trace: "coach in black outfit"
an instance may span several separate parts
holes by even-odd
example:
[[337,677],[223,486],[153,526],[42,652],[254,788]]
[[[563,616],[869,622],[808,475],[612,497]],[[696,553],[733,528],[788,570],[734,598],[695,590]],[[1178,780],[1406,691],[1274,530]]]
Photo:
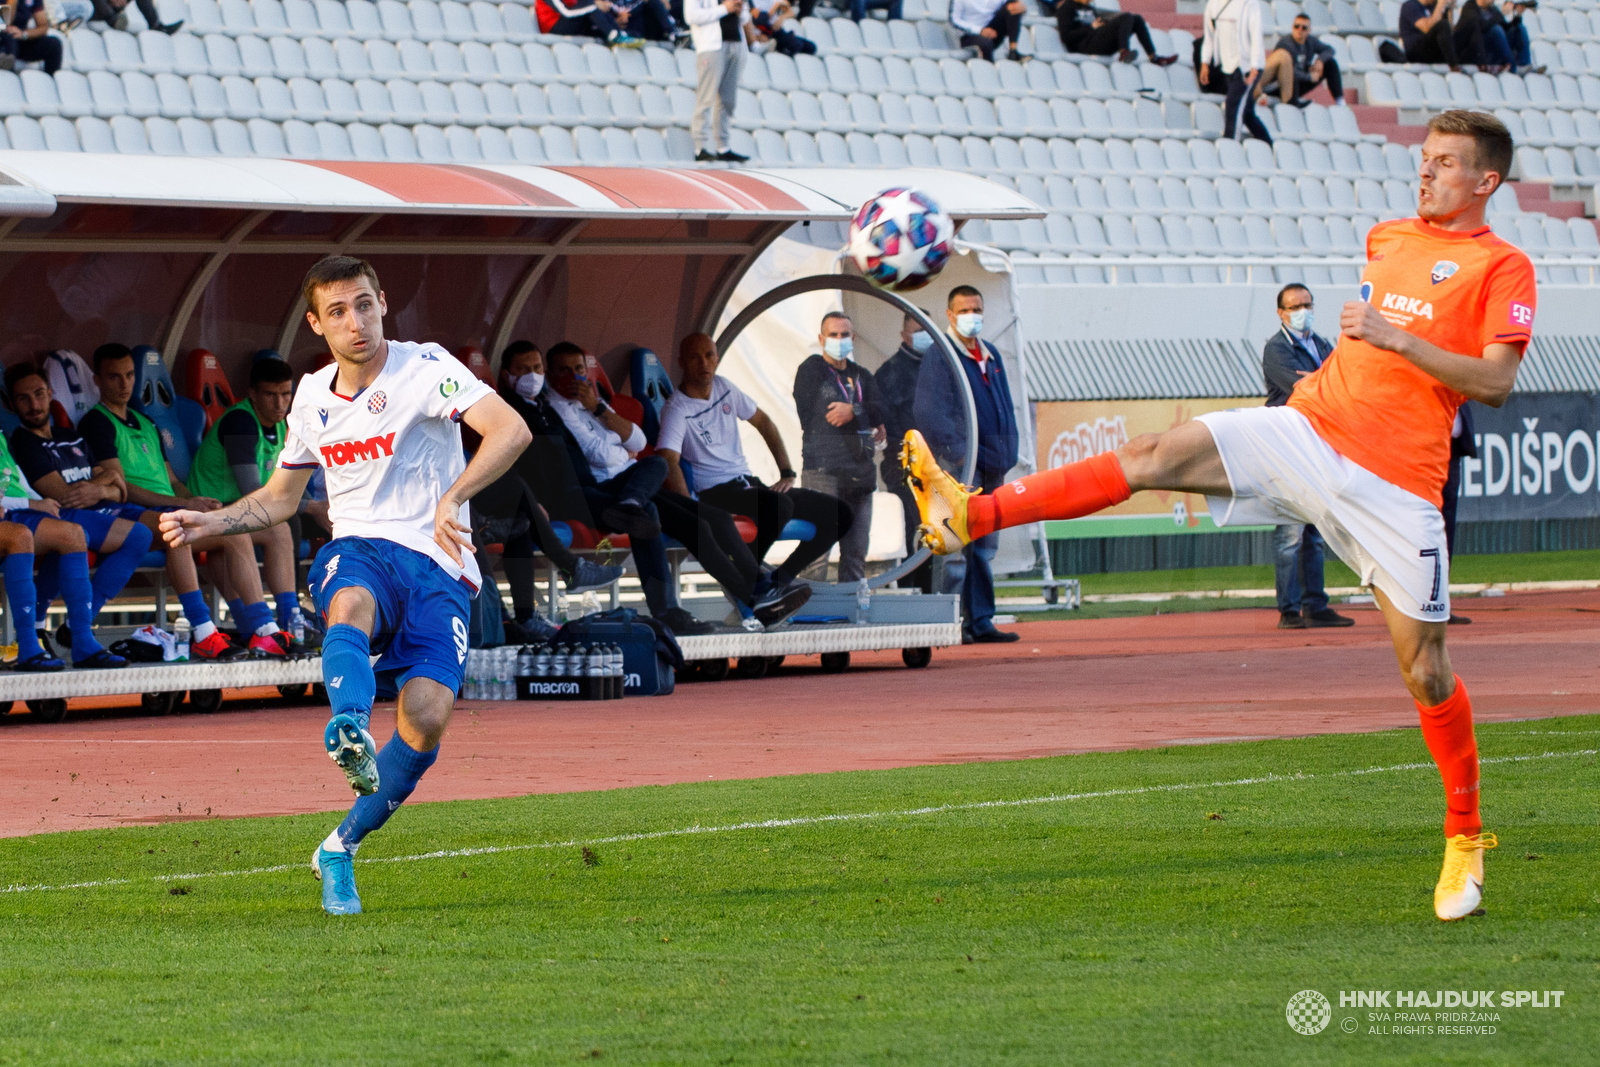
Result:
[[[1352,626],[1355,620],[1332,611],[1323,585],[1325,544],[1314,525],[1286,524],[1275,528],[1274,543],[1277,600],[1280,613],[1279,629]],[[1313,296],[1306,286],[1294,282],[1281,289],[1276,302],[1282,326],[1263,346],[1263,372],[1267,390],[1266,406],[1284,406],[1298,381],[1316,371],[1332,351],[1332,345],[1312,330]]]

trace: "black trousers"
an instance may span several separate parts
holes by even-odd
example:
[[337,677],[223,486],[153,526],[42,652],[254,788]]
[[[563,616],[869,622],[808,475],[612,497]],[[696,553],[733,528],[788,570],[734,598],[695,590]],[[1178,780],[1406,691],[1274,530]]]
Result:
[[1456,41],[1448,19],[1441,19],[1427,35],[1405,47],[1406,61],[1412,63],[1442,63],[1454,66],[1459,64],[1456,46]]
[[730,513],[718,507],[663,489],[653,500],[664,535],[679,541],[729,594],[746,605],[753,603],[753,589],[760,576],[759,567],[755,557],[742,539]]
[[502,563],[511,588],[515,618],[527,620],[534,613],[535,549],[540,550],[563,575],[571,576],[578,559],[561,541],[551,526],[545,510],[537,501],[524,479],[509,471],[470,500],[475,535],[481,535],[485,543],[501,542],[504,548]]
[[676,28],[673,16],[662,0],[644,0],[631,10],[624,31],[635,37],[649,40],[666,41],[671,38]]
[[980,34],[963,34],[958,41],[961,47],[973,47],[979,50],[983,59],[992,61],[996,50],[1003,41],[1009,42],[1010,48],[1014,50],[1019,39],[1023,15],[1009,13],[1006,4],[1002,4],[986,28],[996,31],[995,38],[984,37]]
[[1269,132],[1255,111],[1253,90],[1246,83],[1245,71],[1241,68],[1227,75],[1227,94],[1225,106],[1225,128],[1224,137],[1231,139],[1236,136],[1238,123],[1242,119],[1244,125],[1251,135],[1270,144],[1272,140]]
[[1079,54],[1104,56],[1115,55],[1128,48],[1132,39],[1137,38],[1147,56],[1153,59],[1156,55],[1147,24],[1141,15],[1133,13],[1125,13],[1106,19],[1100,27],[1091,27],[1087,34],[1080,36],[1071,44],[1067,44],[1064,34],[1063,41],[1069,50]]
[[792,580],[818,559],[824,558],[837,541],[840,532],[838,524],[841,503],[837,498],[812,490],[796,487],[781,493],[768,488],[754,478],[727,482],[700,492],[701,500],[727,511],[752,518],[757,522],[758,534],[752,552],[757,561],[763,560],[773,543],[779,540],[784,527],[792,518],[814,523],[816,534],[811,540],[801,541],[774,573],[776,579]]
[[6,49],[19,60],[25,62],[43,61],[47,75],[53,75],[62,67],[63,57],[63,45],[59,38],[48,36],[9,40],[10,47]]
[[588,36],[606,40],[620,28],[611,13],[597,8],[586,15],[577,17],[560,17],[551,28],[551,33],[566,36]]
[[[106,0],[93,0],[94,12],[91,20],[113,24],[121,13],[121,9],[114,7]],[[135,0],[138,9],[151,29],[162,23],[154,0]]]

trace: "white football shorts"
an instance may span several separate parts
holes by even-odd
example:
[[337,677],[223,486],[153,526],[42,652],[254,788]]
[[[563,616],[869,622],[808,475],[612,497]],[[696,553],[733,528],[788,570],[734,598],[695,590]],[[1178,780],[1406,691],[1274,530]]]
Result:
[[1197,416],[1214,438],[1234,494],[1233,498],[1207,497],[1210,514],[1216,526],[1314,524],[1331,549],[1360,576],[1361,583],[1381,590],[1401,613],[1421,621],[1446,622],[1450,614],[1448,587],[1449,561],[1442,513],[1434,504],[1383,479],[1339,454],[1315,432],[1307,418],[1294,408],[1283,406],[1228,410]]

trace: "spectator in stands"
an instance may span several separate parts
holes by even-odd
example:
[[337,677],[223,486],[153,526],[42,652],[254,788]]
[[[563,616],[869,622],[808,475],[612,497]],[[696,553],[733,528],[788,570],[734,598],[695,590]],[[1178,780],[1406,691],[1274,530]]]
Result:
[[[1325,543],[1314,525],[1285,523],[1274,528],[1275,578],[1281,629],[1352,626],[1355,620],[1332,611],[1324,586]],[[1282,326],[1263,346],[1263,373],[1267,390],[1267,406],[1284,406],[1298,381],[1316,371],[1331,352],[1333,345],[1313,331],[1313,296],[1306,286],[1294,282],[1282,288],[1277,297],[1277,309]]]
[[1398,27],[1407,63],[1446,63],[1452,70],[1459,70],[1459,62],[1450,17],[1457,0],[1435,0],[1431,5],[1421,0],[1405,0],[1401,8]]
[[[970,285],[953,287],[947,298],[947,335],[964,358],[959,361],[973,399],[978,440],[975,478],[987,493],[1004,483],[1008,471],[1016,465],[1019,453],[1019,432],[1007,374],[997,347],[981,338],[984,303],[981,292]],[[926,360],[919,377],[915,409],[916,424],[941,462],[954,467],[964,462],[967,449],[965,398],[954,370],[942,359]],[[992,534],[972,541],[963,551],[959,560],[946,560],[945,589],[960,583],[963,617],[963,643],[1004,643],[1019,640],[1019,634],[997,630],[993,620],[995,609],[991,563],[999,547],[999,536]]]
[[[173,472],[155,424],[128,406],[134,391],[135,369],[131,350],[119,343],[101,345],[94,353],[95,380],[102,400],[80,420],[78,430],[96,461],[119,476],[126,485],[127,503],[143,506],[141,521],[156,533],[161,511],[182,508],[209,511],[223,506],[216,498],[194,496]],[[271,608],[266,605],[250,536],[237,533],[167,550],[167,569],[192,630],[191,656],[219,660],[231,659],[243,654],[215,627],[200,590],[192,551],[222,551],[231,586],[242,603],[235,620],[251,655],[282,658],[292,650],[292,638],[277,627]]]
[[1301,108],[1309,106],[1305,96],[1325,81],[1337,107],[1345,105],[1341,75],[1333,48],[1311,34],[1311,24],[1308,16],[1301,14],[1294,18],[1290,34],[1280,37],[1274,49],[1265,59],[1264,71],[1257,88],[1258,102],[1275,84],[1282,102]]
[[1022,0],[953,0],[950,10],[949,21],[960,33],[959,43],[962,48],[975,48],[983,59],[993,61],[995,53],[1002,41],[1008,43],[1007,59],[1020,62],[1024,58],[1017,48],[1026,7]]
[[[880,464],[880,470],[884,483],[901,501],[907,555],[914,553],[920,545],[915,534],[920,518],[915,499],[906,483],[898,452],[906,432],[916,426],[915,399],[924,356],[934,349],[934,338],[908,313],[903,319],[900,348],[875,372],[874,378],[886,427],[887,448]],[[927,593],[933,591],[931,558],[900,580],[901,587],[916,587]]]
[[1261,0],[1208,0],[1203,18],[1202,60],[1198,73],[1202,86],[1207,85],[1212,75],[1212,67],[1216,64],[1227,81],[1224,137],[1233,139],[1241,122],[1253,137],[1271,143],[1270,134],[1254,110],[1255,87],[1265,61],[1261,32]]
[[[278,358],[257,359],[251,366],[248,395],[227,409],[205,435],[191,465],[186,487],[197,496],[213,498],[226,505],[261,488],[275,470],[288,433],[286,418],[294,390],[294,373],[287,363]],[[262,548],[265,585],[273,596],[279,629],[303,640],[305,625],[296,590],[298,523],[285,522],[250,535],[252,542]]]
[[[839,500],[821,493],[793,486],[796,475],[776,423],[732,382],[716,374],[721,358],[713,339],[703,332],[685,336],[679,347],[680,386],[663,407],[656,448],[669,464],[668,488],[684,496],[690,495],[683,464],[692,469],[700,501],[757,522],[754,557],[763,560],[791,518],[809,522],[815,527],[814,537],[803,541],[770,573],[756,582],[753,611],[767,625],[765,614],[772,603],[794,600],[784,615],[801,606],[810,595],[806,587],[789,588],[807,567],[826,556],[838,537]],[[743,452],[739,423],[746,420],[759,432],[779,467],[779,480],[769,487],[754,476]]]
[[869,545],[873,495],[876,485],[875,445],[886,441],[886,431],[877,398],[876,384],[870,372],[849,358],[853,353],[853,323],[843,312],[830,312],[822,319],[818,341],[821,352],[808,357],[797,369],[793,385],[793,395],[802,430],[802,485],[839,500],[838,522],[840,555],[837,582],[854,583],[865,577],[865,560]]
[[1137,58],[1129,43],[1136,37],[1151,62],[1158,66],[1168,66],[1177,61],[1178,55],[1162,56],[1157,54],[1146,22],[1142,16],[1134,13],[1100,11],[1088,0],[1062,0],[1055,8],[1059,37],[1067,51],[1079,54],[1103,56],[1117,55],[1121,62],[1132,63]]
[[1529,68],[1531,60],[1528,38],[1520,17],[1525,7],[1507,3],[1504,10],[1513,16],[1510,20],[1495,4],[1494,0],[1471,0],[1463,5],[1453,34],[1458,60],[1476,65],[1486,73],[1495,75],[1518,66]]
[[613,8],[619,26],[626,34],[641,40],[676,41],[683,33],[664,0],[615,0]]
[[[125,11],[128,0],[92,0],[94,13],[91,20],[103,22],[118,30],[126,30],[128,23]],[[161,23],[155,0],[136,0],[136,6],[150,28],[170,35],[175,34],[183,24],[183,19],[168,23]]]
[[787,0],[751,0],[752,21],[751,26],[756,44],[771,40],[773,48],[784,55],[813,54],[817,52],[816,44],[788,27],[786,23],[795,13]]
[[739,81],[746,49],[742,28],[743,0],[685,0],[686,16],[696,54],[697,80],[696,98],[691,124],[691,135],[697,147],[696,162],[747,162],[748,156],[732,151],[728,139],[728,131],[737,105]]
[[[30,362],[8,367],[3,380],[22,425],[13,431],[9,444],[16,466],[36,494],[59,505],[54,517],[81,527],[87,549],[96,553],[99,561],[92,580],[91,624],[103,605],[121,592],[149,550],[155,532],[140,522],[142,508],[122,503],[126,487],[117,476],[95,460],[86,442],[73,431],[56,432],[51,421],[52,390],[45,378]],[[37,625],[43,626],[46,609],[61,588],[59,555],[39,561]],[[40,644],[49,651],[50,642],[41,629]]]
[[[626,32],[622,27],[621,10],[615,0],[589,0],[588,4],[580,0],[536,0],[535,11],[541,33],[571,36],[586,36],[601,39],[614,48],[642,48],[643,40]],[[671,15],[666,15],[666,22],[671,23]]]
[[44,0],[15,0],[10,22],[4,26],[4,35],[0,39],[0,55],[5,59],[0,65],[9,70],[19,61],[27,62],[43,61],[46,74],[54,75],[61,67],[63,56],[63,43],[61,38],[49,35],[51,27]]

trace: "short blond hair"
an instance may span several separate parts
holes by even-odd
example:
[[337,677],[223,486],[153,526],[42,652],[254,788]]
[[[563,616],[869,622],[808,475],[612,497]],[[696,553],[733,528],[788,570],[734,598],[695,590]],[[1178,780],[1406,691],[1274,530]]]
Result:
[[1475,141],[1474,164],[1480,172],[1494,172],[1499,176],[1501,185],[1508,179],[1514,152],[1514,141],[1507,127],[1491,113],[1458,109],[1444,112],[1429,121],[1428,128],[1430,133],[1471,137]]

